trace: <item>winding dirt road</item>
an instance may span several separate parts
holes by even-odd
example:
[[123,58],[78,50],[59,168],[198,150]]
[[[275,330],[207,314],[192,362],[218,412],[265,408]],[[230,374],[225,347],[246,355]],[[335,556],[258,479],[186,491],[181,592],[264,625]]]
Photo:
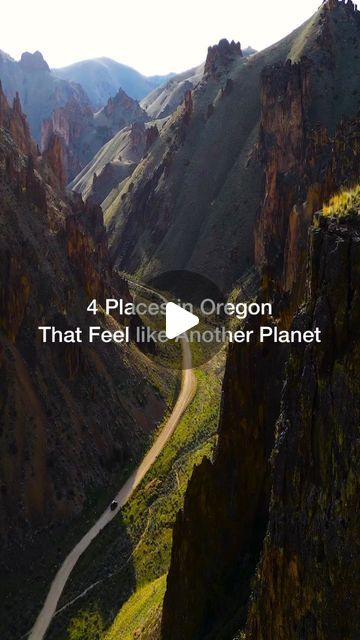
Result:
[[80,557],[102,530],[117,514],[120,508],[126,504],[158,456],[173,433],[180,419],[196,393],[196,379],[192,369],[192,359],[190,346],[186,339],[181,338],[183,363],[182,380],[180,392],[175,406],[165,426],[137,469],[133,473],[122,487],[115,498],[119,505],[118,509],[112,511],[108,508],[68,555],[58,571],[52,583],[44,604],[31,631],[28,636],[29,640],[42,640],[55,614],[58,602],[68,579],[73,569]]

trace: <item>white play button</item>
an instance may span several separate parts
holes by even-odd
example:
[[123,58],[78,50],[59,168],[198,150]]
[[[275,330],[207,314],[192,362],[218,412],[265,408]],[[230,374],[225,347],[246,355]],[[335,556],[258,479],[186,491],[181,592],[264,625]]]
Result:
[[195,315],[175,304],[171,302],[166,304],[166,337],[169,339],[173,339],[199,324],[199,318]]

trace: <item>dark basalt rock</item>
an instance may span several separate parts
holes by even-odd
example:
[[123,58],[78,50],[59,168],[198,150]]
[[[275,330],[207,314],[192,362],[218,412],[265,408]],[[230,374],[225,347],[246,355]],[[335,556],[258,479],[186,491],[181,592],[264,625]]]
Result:
[[242,57],[242,52],[240,42],[231,41],[230,44],[227,39],[221,39],[217,45],[211,46],[208,49],[207,58],[205,64],[204,73],[215,76],[218,71],[227,66],[237,57]]
[[316,638],[320,640],[337,640],[341,638],[358,638],[360,633],[358,568],[360,564],[358,507],[360,467],[359,432],[360,410],[360,217],[344,220],[321,220],[321,225],[311,229],[309,269],[306,308],[295,318],[294,327],[322,327],[323,344],[293,347],[290,354],[273,458],[272,494],[268,529],[249,613],[246,637],[250,640],[296,640],[300,638]]

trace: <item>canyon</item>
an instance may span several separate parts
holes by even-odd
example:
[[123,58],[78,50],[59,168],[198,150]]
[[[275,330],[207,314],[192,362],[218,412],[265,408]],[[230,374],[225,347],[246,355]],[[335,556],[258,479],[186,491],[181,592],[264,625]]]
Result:
[[[86,330],[90,323],[87,307],[89,297],[121,297],[131,300],[127,285],[111,268],[101,210],[97,205],[84,204],[80,197],[63,192],[57,177],[31,138],[28,122],[22,111],[18,94],[10,108],[0,87],[0,201],[1,205],[0,274],[0,458],[1,484],[0,535],[3,549],[1,588],[5,614],[1,616],[1,636],[12,638],[22,633],[36,604],[26,593],[30,586],[29,581],[15,582],[15,575],[22,575],[25,562],[27,575],[38,575],[37,582],[41,586],[46,559],[51,553],[53,536],[61,541],[70,522],[77,522],[91,491],[93,496],[100,495],[119,473],[141,454],[166,407],[167,384],[172,380],[143,359],[142,353],[119,351],[115,344],[103,346],[99,343],[85,345],[73,344],[41,345],[38,334],[38,324],[51,325],[65,332],[77,325]],[[147,409],[140,421],[138,413],[138,398]],[[116,324],[120,331],[126,319],[119,317]],[[21,600],[23,614],[14,616]],[[144,378],[144,368],[149,374],[148,382]]]
[[[112,640],[116,637],[163,640],[353,640],[359,636],[359,539],[360,297],[360,13],[351,0],[325,0],[309,20],[278,43],[259,53],[243,50],[239,42],[223,40],[209,48],[204,64],[150,87],[148,95],[132,96],[118,85],[102,104],[105,89],[98,78],[114,81],[109,62],[78,63],[55,77],[40,53],[24,54],[19,63],[0,53],[0,161],[0,463],[1,481],[0,537],[5,551],[2,590],[1,638],[12,640],[30,629],[57,567],[107,503],[113,484],[134,469],[168,410],[178,384],[175,373],[159,366],[135,346],[65,341],[51,346],[41,343],[37,328],[41,323],[72,337],[78,326],[87,334],[94,318],[86,311],[90,299],[133,302],[125,274],[142,281],[168,270],[192,270],[213,280],[235,309],[260,308],[264,314],[239,313],[244,340],[227,346],[225,372],[217,360],[196,371],[200,392],[166,450],[128,505],[88,550],[66,588],[48,640]],[[134,326],[125,312],[101,317],[99,331],[131,335]],[[44,110],[29,93],[29,121],[17,85],[20,76],[41,83]],[[216,398],[205,393],[216,378]],[[86,78],[86,92],[74,79]]]

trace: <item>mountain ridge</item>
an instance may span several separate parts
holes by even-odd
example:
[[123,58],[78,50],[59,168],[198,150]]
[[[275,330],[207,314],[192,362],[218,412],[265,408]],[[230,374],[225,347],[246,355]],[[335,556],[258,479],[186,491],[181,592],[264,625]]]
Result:
[[90,107],[90,101],[82,87],[75,83],[70,83],[55,76],[50,70],[41,53],[37,51],[33,55],[25,51],[20,61],[16,61],[9,55],[0,51],[0,77],[5,95],[11,102],[18,92],[23,109],[28,118],[32,134],[36,141],[40,143],[41,127],[43,120],[50,116],[53,110],[64,105],[68,100],[72,99],[82,105]]
[[106,104],[107,100],[117,92],[120,87],[131,97],[137,100],[141,100],[156,87],[169,79],[173,74],[169,74],[147,77],[130,67],[107,57],[101,57],[77,62],[66,67],[54,68],[53,72],[61,78],[72,81],[77,82],[83,86],[95,108],[100,108]]

